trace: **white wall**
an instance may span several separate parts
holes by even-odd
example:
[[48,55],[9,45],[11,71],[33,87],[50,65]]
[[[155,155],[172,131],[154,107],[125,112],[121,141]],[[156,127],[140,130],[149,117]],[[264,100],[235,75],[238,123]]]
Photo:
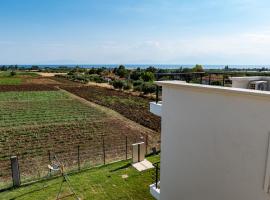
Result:
[[162,120],[161,169],[161,200],[266,200],[270,199],[270,195],[265,193],[263,189],[266,163],[268,140],[268,136],[270,129],[270,93],[256,92],[246,92],[242,90],[232,89],[214,89],[210,86],[188,86],[188,84],[176,85],[178,84],[166,84],[162,81],[163,91]]

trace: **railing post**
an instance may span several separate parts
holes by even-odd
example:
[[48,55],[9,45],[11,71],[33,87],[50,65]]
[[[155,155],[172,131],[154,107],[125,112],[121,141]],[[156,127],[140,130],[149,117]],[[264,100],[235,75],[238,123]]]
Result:
[[158,103],[159,99],[159,87],[160,86],[156,85],[156,103]]
[[202,80],[203,74],[200,74],[200,84],[202,84]]
[[209,72],[208,77],[208,84],[211,85],[211,74]]
[[159,171],[158,164],[156,164],[156,181],[155,179],[156,188],[158,188],[158,173]]
[[223,72],[223,86],[225,86],[225,74]]

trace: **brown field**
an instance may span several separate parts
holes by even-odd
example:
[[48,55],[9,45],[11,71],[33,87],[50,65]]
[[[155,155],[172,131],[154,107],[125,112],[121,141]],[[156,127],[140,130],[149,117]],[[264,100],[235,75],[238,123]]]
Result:
[[102,87],[92,86],[79,86],[81,87],[59,86],[62,88],[72,93],[85,99],[95,103],[109,108],[114,110],[118,112],[129,119],[138,123],[153,130],[160,132],[160,117],[159,117],[149,112],[149,104],[150,100],[146,98],[137,96],[119,91]]

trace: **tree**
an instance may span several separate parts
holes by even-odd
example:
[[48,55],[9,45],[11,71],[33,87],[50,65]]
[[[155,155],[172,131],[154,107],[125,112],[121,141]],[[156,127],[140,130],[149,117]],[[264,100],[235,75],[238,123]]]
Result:
[[144,71],[149,72],[156,73],[157,71],[157,69],[155,67],[151,66],[145,69],[147,70]]
[[192,68],[192,72],[204,72],[203,66],[198,64],[197,64]]
[[139,80],[142,73],[140,68],[135,69],[137,70],[132,71],[130,75],[130,79],[135,80]]
[[120,65],[119,67],[115,69],[115,74],[122,78],[126,77],[128,75],[128,71],[126,69],[124,65]]
[[154,80],[154,74],[151,72],[143,72],[141,76],[141,79],[146,82],[150,82]]
[[229,66],[227,64],[224,68],[224,71],[229,71]]

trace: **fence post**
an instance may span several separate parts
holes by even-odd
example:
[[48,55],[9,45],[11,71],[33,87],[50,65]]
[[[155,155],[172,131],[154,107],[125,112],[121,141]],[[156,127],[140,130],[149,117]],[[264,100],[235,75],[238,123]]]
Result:
[[[51,154],[49,149],[48,151],[48,156],[49,164],[51,164]],[[49,172],[51,176],[51,169],[49,169]]]
[[104,135],[102,135],[102,140],[103,154],[103,162],[105,166],[106,163],[106,159],[105,148]]
[[77,157],[78,169],[80,172],[80,147],[78,144],[77,149]]
[[128,138],[129,137],[125,136],[125,143],[126,157],[126,161],[128,158]]
[[146,156],[148,153],[148,136],[147,134],[145,139],[146,141],[145,140],[146,147]]
[[12,175],[13,183],[13,187],[19,187],[21,185],[20,174],[19,166],[18,157],[16,156],[11,156],[10,161],[11,159],[11,167]]

